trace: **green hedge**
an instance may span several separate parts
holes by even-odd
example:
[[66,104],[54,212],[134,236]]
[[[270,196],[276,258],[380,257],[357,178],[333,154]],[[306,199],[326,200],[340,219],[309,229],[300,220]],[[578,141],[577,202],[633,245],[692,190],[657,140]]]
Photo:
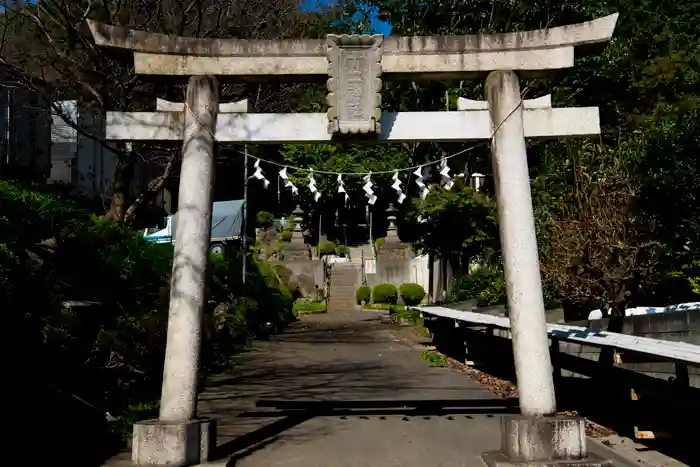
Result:
[[426,294],[424,288],[420,284],[412,283],[405,283],[400,286],[399,291],[402,300],[405,305],[410,306],[416,306],[420,304],[424,298]]
[[363,302],[365,303],[369,303],[371,299],[372,289],[368,286],[365,285],[358,288],[356,292],[356,300],[358,304],[359,304]]
[[265,211],[259,211],[256,215],[256,227],[263,229],[267,229],[271,228],[274,224],[274,217],[272,213]]
[[336,248],[336,243],[335,243],[331,241],[325,240],[320,243],[319,248],[319,252],[320,256],[328,255],[332,255],[335,254]]
[[488,306],[505,303],[506,299],[505,278],[502,270],[494,267],[482,266],[469,274],[456,280],[450,292],[450,297],[451,301],[461,301],[469,299],[476,299],[479,306]]
[[397,304],[398,300],[398,290],[394,285],[390,284],[380,284],[375,286],[373,290],[373,302],[376,303]]
[[[128,431],[133,420],[156,416],[161,384],[166,335],[172,254],[172,246],[147,243],[141,234],[81,210],[72,203],[36,190],[0,181],[0,304],[6,329],[5,344],[14,351],[5,377],[16,383],[8,419],[21,421],[39,418],[58,421],[49,429],[57,435],[47,442],[55,459],[74,459],[66,419],[91,436],[85,455],[100,450],[109,430],[122,429]],[[202,355],[202,376],[206,377],[230,365],[231,357],[245,347],[251,339],[266,332],[268,322],[279,328],[293,318],[291,293],[270,264],[263,261],[250,261],[245,294],[241,283],[242,254],[234,251],[212,257],[208,269]],[[107,412],[120,420],[109,427],[104,420]],[[80,302],[85,306],[67,308],[62,305],[67,301]]]

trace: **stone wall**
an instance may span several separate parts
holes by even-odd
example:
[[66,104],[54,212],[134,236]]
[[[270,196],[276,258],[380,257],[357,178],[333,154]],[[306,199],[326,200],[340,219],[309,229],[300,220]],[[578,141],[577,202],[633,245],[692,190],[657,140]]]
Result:
[[314,298],[316,291],[316,286],[323,291],[324,284],[324,263],[320,260],[291,260],[289,261],[280,261],[273,263],[284,267],[291,271],[290,283],[298,284],[304,297]]
[[376,274],[366,274],[367,285],[373,287],[377,285],[386,283],[395,285],[398,288],[401,284],[414,281],[413,270],[410,259],[393,259],[381,257],[377,259]]
[[[423,255],[413,258],[404,256],[402,257],[393,257],[385,255],[380,255],[377,260],[377,267],[376,274],[364,274],[368,286],[373,287],[379,284],[387,283],[395,285],[397,288],[406,283],[416,283],[422,285],[427,295],[430,290],[430,284],[429,259],[427,255]],[[434,294],[433,301],[441,301],[443,298],[443,292],[447,292],[445,285],[449,288],[452,278],[452,272],[448,263],[447,266],[447,276],[443,278],[443,272],[440,260],[434,260],[433,289]]]
[[[680,312],[632,316],[624,318],[622,334],[626,334],[671,341],[683,342],[700,345],[700,311],[682,311]],[[635,363],[626,363],[616,364],[616,366],[668,381],[676,376],[675,364],[671,362],[652,362],[650,358],[628,355],[623,355],[623,361],[635,359]],[[600,354],[600,349],[588,346],[563,341],[560,345],[561,352],[591,360],[597,360]],[[700,388],[700,369],[688,366],[688,375],[691,386]],[[607,329],[609,319],[604,319],[599,322],[601,330]],[[590,327],[588,320],[569,324]],[[569,372],[564,372],[564,376],[582,376]]]
[[[700,345],[700,312],[688,311],[680,312],[631,316],[623,319],[623,334]],[[677,377],[675,363],[664,361],[655,361],[650,357],[629,353],[621,353],[621,358],[624,363],[615,363],[616,367],[666,381]],[[600,356],[600,349],[592,346],[569,342],[559,342],[559,348],[562,353],[588,360],[597,362]],[[609,319],[597,321],[568,322],[572,325],[604,330],[608,328]],[[688,378],[691,387],[700,388],[700,368],[687,366]],[[589,375],[580,374],[567,370],[562,370],[562,376],[571,377],[588,378]],[[505,330],[494,330],[495,334],[502,337],[510,338],[510,332]]]

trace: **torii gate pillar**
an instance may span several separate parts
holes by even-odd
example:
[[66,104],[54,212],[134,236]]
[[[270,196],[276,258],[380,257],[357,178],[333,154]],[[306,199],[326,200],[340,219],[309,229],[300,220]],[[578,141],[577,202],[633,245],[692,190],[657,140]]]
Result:
[[539,264],[538,252],[523,123],[523,101],[521,97],[519,79],[514,71],[493,71],[486,80],[486,97],[495,131],[491,146],[493,172],[498,206],[499,228],[506,280],[508,312],[513,332],[512,337],[521,413],[528,416],[547,416],[556,414],[556,406]]
[[215,166],[214,162],[216,122],[218,107],[218,81],[212,76],[193,76],[188,81],[184,120],[184,135],[178,209],[174,219],[174,254],[171,281],[167,340],[159,419],[134,424],[132,460],[135,465],[162,465],[181,466],[205,463],[215,446],[215,420],[196,418],[196,412],[207,262],[211,232],[212,194]]
[[502,451],[483,454],[487,465],[496,467],[538,465],[572,466],[577,465],[595,466],[612,465],[601,459],[592,459],[586,448],[585,418],[556,416],[556,402],[540,271],[523,121],[524,102],[521,96],[519,79],[515,71],[493,71],[487,77],[485,87],[490,116],[494,126],[494,134],[491,144],[493,173],[496,191],[500,234],[506,282],[508,313],[511,325],[512,342],[521,415],[502,417]]

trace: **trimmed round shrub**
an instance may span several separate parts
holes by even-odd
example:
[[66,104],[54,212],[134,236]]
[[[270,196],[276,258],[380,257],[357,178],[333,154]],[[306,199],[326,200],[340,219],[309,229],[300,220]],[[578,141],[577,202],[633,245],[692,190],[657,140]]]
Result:
[[373,303],[392,304],[396,304],[398,301],[398,290],[394,285],[390,284],[380,284],[374,287],[373,294]]
[[346,245],[342,244],[340,245],[338,245],[335,250],[337,256],[344,257],[347,255],[347,249]]
[[371,299],[371,288],[368,286],[362,286],[357,289],[356,294],[356,300],[358,304],[363,303],[369,303]]
[[336,249],[336,245],[335,243],[331,241],[326,240],[321,242],[319,249],[320,256],[328,255],[332,255],[335,254]]
[[257,227],[264,229],[268,229],[272,227],[274,223],[274,217],[272,213],[265,211],[259,211],[256,215],[256,221]]
[[399,291],[402,300],[405,305],[410,306],[414,306],[419,305],[422,301],[426,294],[424,288],[420,284],[412,283],[405,283],[400,286]]

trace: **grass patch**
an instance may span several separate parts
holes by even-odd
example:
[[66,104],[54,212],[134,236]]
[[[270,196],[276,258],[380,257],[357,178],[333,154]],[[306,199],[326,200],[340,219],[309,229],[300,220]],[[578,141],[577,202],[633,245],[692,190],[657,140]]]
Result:
[[383,304],[366,304],[362,309],[369,310],[374,310],[389,311],[393,314],[403,311],[405,307],[403,305]]
[[427,361],[430,367],[445,367],[447,364],[447,360],[442,356],[438,353],[434,351],[423,351],[421,354],[421,360]]
[[325,313],[327,310],[327,306],[325,302],[311,302],[299,301],[294,303],[293,310],[296,315],[304,314],[308,314]]

